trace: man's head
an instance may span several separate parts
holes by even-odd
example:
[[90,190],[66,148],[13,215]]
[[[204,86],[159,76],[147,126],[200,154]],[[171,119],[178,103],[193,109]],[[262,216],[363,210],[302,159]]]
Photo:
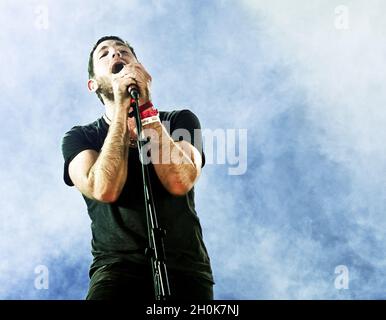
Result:
[[90,91],[95,92],[104,105],[103,99],[107,99],[113,102],[114,98],[110,79],[112,73],[118,73],[124,65],[137,60],[134,50],[129,43],[116,36],[104,36],[97,41],[90,53],[88,65],[88,72],[89,76],[88,87]]

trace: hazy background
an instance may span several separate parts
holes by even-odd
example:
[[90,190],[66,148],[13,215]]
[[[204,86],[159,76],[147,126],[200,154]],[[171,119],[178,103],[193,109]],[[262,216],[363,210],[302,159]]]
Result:
[[[215,299],[386,299],[386,273],[386,178],[386,155],[384,144],[386,133],[386,80],[385,1],[319,1],[315,0],[269,1],[125,0],[107,1],[22,1],[0,0],[0,91],[1,95],[0,158],[0,299],[84,299],[88,285],[88,267],[91,262],[90,243],[90,223],[83,200],[77,190],[67,187],[62,180],[63,161],[60,148],[62,137],[73,125],[90,123],[104,112],[96,96],[86,91],[88,54],[98,37],[113,34],[128,40],[153,78],[153,101],[160,110],[190,108],[200,118],[202,127],[209,129],[247,129],[247,171],[241,175],[229,175],[232,163],[206,165],[196,188],[196,203],[216,280]],[[49,289],[37,290],[35,267],[45,265],[49,272]],[[335,269],[342,264],[349,272],[347,289],[337,288]]]

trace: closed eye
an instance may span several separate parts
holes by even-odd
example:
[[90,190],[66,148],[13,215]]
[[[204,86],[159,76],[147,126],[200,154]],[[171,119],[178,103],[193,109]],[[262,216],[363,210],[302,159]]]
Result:
[[105,51],[100,57],[100,59],[107,55],[107,51]]

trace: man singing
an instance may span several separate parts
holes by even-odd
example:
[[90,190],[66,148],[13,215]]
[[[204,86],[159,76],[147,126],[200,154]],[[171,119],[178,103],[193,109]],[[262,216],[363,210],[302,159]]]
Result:
[[190,110],[183,110],[168,112],[158,111],[151,101],[151,77],[138,60],[132,47],[117,36],[107,36],[98,40],[90,53],[88,69],[89,74],[88,89],[96,94],[105,107],[105,113],[97,120],[87,125],[74,127],[64,135],[62,149],[64,160],[64,180],[67,185],[74,186],[83,194],[91,220],[93,261],[90,270],[90,284],[86,299],[100,299],[153,300],[155,296],[150,260],[144,253],[148,245],[146,217],[141,166],[137,144],[137,132],[135,118],[131,116],[132,108],[128,88],[135,86],[139,92],[139,108],[142,127],[149,140],[148,147],[150,181],[159,224],[167,231],[164,242],[171,298],[175,300],[204,299],[213,300],[213,277],[209,258],[203,239],[201,225],[195,209],[194,188],[205,162],[199,120]]

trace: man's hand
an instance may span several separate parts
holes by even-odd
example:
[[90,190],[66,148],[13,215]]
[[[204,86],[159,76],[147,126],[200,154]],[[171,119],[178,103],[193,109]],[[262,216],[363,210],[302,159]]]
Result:
[[[135,84],[138,88],[140,93],[139,101],[139,105],[142,105],[151,99],[151,95],[150,91],[152,78],[140,63],[131,63],[124,66],[120,72],[112,76],[112,85],[115,104],[116,108],[126,108],[127,113],[131,112],[130,103],[131,98],[128,93],[128,87]],[[135,118],[133,117],[127,120],[131,144],[133,145],[137,138],[137,132]]]
[[142,105],[150,100],[151,100],[151,93],[150,91],[152,78],[142,65],[138,62],[125,65],[122,69],[118,74],[113,74],[112,79],[112,84],[115,102],[115,104],[128,106],[130,102],[130,98],[127,90],[130,85],[135,85],[138,87],[140,94],[139,101],[139,105]]

